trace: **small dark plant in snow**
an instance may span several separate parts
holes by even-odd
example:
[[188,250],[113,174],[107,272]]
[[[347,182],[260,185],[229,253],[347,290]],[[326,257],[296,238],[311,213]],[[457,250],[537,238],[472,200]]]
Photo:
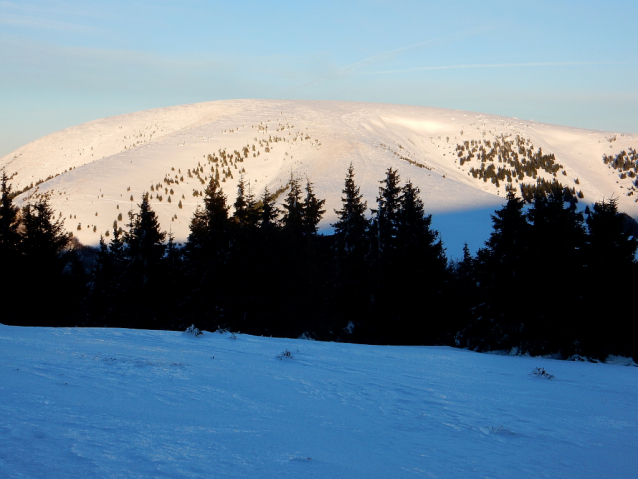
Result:
[[187,334],[192,335],[196,337],[203,335],[203,332],[196,327],[195,328],[194,324],[190,326],[185,330],[186,335]]
[[229,335],[229,339],[237,339],[236,334],[233,332],[225,328],[218,327],[218,328],[215,332],[223,335],[228,333]]
[[293,357],[292,353],[288,350],[287,349],[277,356],[280,360],[287,359],[292,359]]
[[553,379],[555,376],[551,374],[547,373],[545,369],[537,367],[533,370],[533,374],[537,376],[545,377],[547,379]]

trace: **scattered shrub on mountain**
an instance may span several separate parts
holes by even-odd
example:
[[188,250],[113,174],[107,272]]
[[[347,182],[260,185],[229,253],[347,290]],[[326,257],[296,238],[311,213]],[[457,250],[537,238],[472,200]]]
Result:
[[525,139],[518,135],[513,139],[508,139],[508,136],[503,135],[496,138],[493,143],[489,140],[469,140],[457,145],[456,151],[460,166],[476,158],[480,162],[480,166],[470,168],[469,172],[474,178],[481,179],[485,182],[489,180],[498,187],[502,181],[509,183],[523,180],[526,176],[536,179],[540,170],[555,176],[558,171],[564,167],[556,162],[554,154],[543,154],[542,149],[535,150],[529,139]]
[[628,148],[628,152],[624,150],[614,156],[603,154],[603,163],[622,174],[623,172],[632,171],[634,174],[638,172],[638,152],[632,148]]

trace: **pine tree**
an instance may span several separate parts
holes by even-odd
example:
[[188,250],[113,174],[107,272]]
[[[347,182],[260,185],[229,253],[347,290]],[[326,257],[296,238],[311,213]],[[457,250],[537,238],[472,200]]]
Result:
[[618,212],[617,198],[611,198],[594,204],[593,210],[588,216],[587,220],[588,232],[588,267],[598,270],[600,274],[605,274],[606,269],[615,265],[623,265],[630,266],[635,264],[635,256],[638,245],[638,239],[632,236],[624,231],[624,221],[622,215]]
[[279,223],[279,217],[281,212],[275,205],[275,199],[266,186],[260,200],[261,206],[258,222],[259,226],[262,230],[269,230],[277,227]]
[[516,196],[511,190],[506,196],[507,202],[505,206],[492,215],[493,229],[489,239],[486,243],[486,248],[479,250],[479,260],[486,265],[493,275],[500,275],[500,279],[506,283],[517,280],[519,276],[523,274],[524,266],[524,261],[527,257],[527,252],[529,248],[530,226],[523,211],[524,201]]
[[582,288],[581,282],[584,274],[582,253],[585,242],[585,233],[582,215],[576,211],[575,204],[571,203],[566,207],[565,194],[563,189],[555,188],[546,193],[537,193],[534,197],[534,201],[526,216],[530,224],[527,242],[527,257],[524,277],[520,278],[520,287],[528,290],[537,289],[545,282],[550,275],[561,275],[565,277],[559,292],[550,287],[543,290],[527,308],[523,316],[526,320],[524,340],[531,354],[545,354],[554,353],[560,350],[569,355],[574,353],[573,347],[577,333],[574,322]]
[[122,236],[122,230],[115,225],[113,227],[113,238],[109,245],[109,252],[112,258],[113,263],[115,268],[118,269],[123,265],[125,258],[124,244]]
[[63,250],[69,242],[69,235],[64,228],[64,219],[56,217],[49,203],[49,194],[39,195],[35,203],[27,203],[22,210],[22,222],[23,228],[21,246],[21,250],[32,265],[39,265],[44,269],[53,268],[54,270],[62,266],[60,261]]
[[298,179],[294,178],[291,173],[291,178],[289,183],[290,189],[283,204],[284,210],[282,221],[283,231],[292,237],[297,238],[302,237],[304,230],[304,214],[302,196],[302,191]]
[[423,202],[419,196],[420,190],[409,181],[401,188],[400,203],[400,208],[397,220],[398,226],[397,231],[397,235],[402,248],[408,245],[416,245],[420,248],[428,246],[432,246],[440,249],[442,255],[442,243],[438,239],[439,233],[430,228],[431,225],[432,215],[425,215]]
[[[20,224],[19,209],[12,203],[13,195],[9,182],[11,178],[2,170],[0,189],[1,196],[0,202],[0,289],[2,296],[16,304],[23,304],[20,300],[25,291],[23,280],[27,278],[29,273],[26,269],[20,253],[21,247],[21,237],[18,230]],[[7,324],[11,321],[8,309],[4,308],[3,317],[0,321]]]
[[346,176],[344,188],[342,191],[343,195],[341,199],[342,207],[340,210],[334,210],[338,217],[338,221],[332,225],[335,230],[335,237],[340,253],[346,255],[352,254],[356,250],[362,253],[365,248],[365,239],[369,225],[369,223],[365,216],[367,208],[367,202],[363,201],[363,196],[360,192],[360,188],[355,184],[354,177],[354,170],[351,162]]
[[249,213],[248,210],[248,205],[246,197],[246,187],[243,174],[242,174],[239,181],[238,186],[238,191],[236,200],[234,204],[234,211],[233,218],[237,221],[240,226],[243,226],[247,221]]
[[100,277],[108,273],[111,268],[111,257],[108,247],[105,242],[103,235],[100,235],[99,246],[96,258],[94,273],[94,277]]
[[161,260],[164,255],[166,233],[161,231],[159,222],[155,213],[150,206],[148,193],[143,193],[142,202],[138,205],[139,213],[129,212],[130,221],[129,231],[124,234],[124,241],[128,248],[127,254],[130,260],[129,273],[140,278],[142,287],[146,285],[150,278],[156,274]]
[[[70,314],[73,308],[69,307],[68,311],[63,311],[56,307],[59,303],[62,294],[69,294],[74,297],[74,292],[67,288],[69,281],[68,275],[64,275],[64,268],[68,253],[66,249],[69,242],[69,234],[64,230],[63,219],[57,218],[49,204],[49,196],[45,194],[38,196],[34,203],[28,203],[22,209],[21,234],[22,238],[19,248],[21,254],[19,274],[12,278],[24,291],[17,291],[17,295],[13,299],[18,304],[26,304],[28,308],[28,324],[50,326],[68,325],[67,313]],[[37,283],[45,286],[37,288],[37,301],[33,300],[32,289],[24,287],[24,279],[32,280],[37,277]],[[20,299],[28,290],[29,296]]]
[[207,249],[208,253],[213,255],[227,251],[229,238],[230,223],[228,214],[229,208],[226,202],[227,200],[220,187],[218,182],[212,177],[204,193],[204,207],[196,210],[191,221],[188,242],[189,249]]
[[530,261],[530,226],[525,215],[523,199],[517,197],[513,191],[507,193],[507,203],[492,216],[493,230],[485,247],[478,251],[476,263],[476,279],[481,289],[476,293],[481,302],[471,309],[470,323],[466,329],[458,333],[456,339],[457,345],[481,350],[486,349],[509,349],[516,347],[526,351],[528,346],[525,342],[523,335],[529,318],[528,310],[520,307],[520,292],[529,290],[529,285],[526,281],[528,271],[535,266]]
[[609,354],[632,356],[638,360],[638,346],[635,340],[638,331],[633,316],[627,313],[627,304],[621,297],[615,298],[611,292],[622,289],[633,292],[638,285],[638,269],[635,257],[638,246],[638,239],[632,236],[624,230],[624,217],[618,210],[617,197],[595,203],[586,221],[588,229],[587,242],[585,249],[585,277],[584,286],[589,287],[590,294],[584,294],[585,310],[581,322],[585,329],[583,334],[586,354],[603,359]]
[[472,275],[474,266],[474,259],[470,252],[467,242],[465,242],[463,249],[463,259],[458,263],[458,267],[457,269],[460,276],[465,277],[469,277]]
[[402,259],[402,269],[410,271],[414,274],[423,274],[426,279],[436,278],[435,282],[439,280],[446,267],[446,261],[442,242],[439,237],[439,233],[431,228],[432,215],[425,215],[423,202],[419,196],[420,190],[409,181],[401,188],[400,203],[400,208],[397,220],[398,225],[397,232],[397,241],[401,245]]
[[[204,204],[203,208],[198,207],[191,220],[189,237],[185,247],[185,258],[187,274],[192,282],[191,289],[203,292],[193,298],[194,303],[204,305],[213,297],[222,303],[227,287],[227,278],[230,273],[231,256],[234,231],[229,214],[229,208],[226,197],[223,193],[218,182],[212,177],[204,193]],[[214,316],[214,312],[210,310],[209,314]]]
[[0,192],[1,196],[0,201],[0,259],[4,265],[10,255],[16,254],[21,239],[18,232],[19,220],[18,216],[19,208],[13,204],[12,186],[8,183],[11,179],[3,169],[0,179]]
[[306,189],[305,187],[306,194],[302,206],[302,222],[304,231],[307,236],[317,235],[317,227],[325,211],[323,208],[326,199],[318,200],[313,190],[311,181],[307,180]]
[[388,273],[393,284],[395,300],[400,305],[397,309],[402,318],[405,330],[411,331],[413,338],[421,344],[435,344],[445,325],[425,313],[416,316],[413,312],[421,302],[428,304],[428,309],[438,311],[442,309],[441,298],[447,278],[447,263],[442,242],[437,231],[431,228],[432,215],[425,215],[423,202],[420,197],[420,190],[409,181],[401,189],[399,200],[400,207],[397,218],[396,240],[399,247],[393,267]]
[[246,195],[246,207],[247,213],[245,222],[252,228],[257,226],[259,222],[262,212],[263,203],[257,201],[250,185],[248,182],[248,192]]
[[381,276],[383,268],[390,267],[396,260],[396,251],[398,250],[397,235],[399,224],[399,216],[401,208],[401,189],[399,185],[400,177],[397,172],[390,167],[386,172],[386,178],[380,182],[382,186],[379,187],[379,195],[377,198],[377,210],[372,209],[373,216],[372,229],[373,238],[372,241],[373,249],[376,253],[376,257],[377,265]]

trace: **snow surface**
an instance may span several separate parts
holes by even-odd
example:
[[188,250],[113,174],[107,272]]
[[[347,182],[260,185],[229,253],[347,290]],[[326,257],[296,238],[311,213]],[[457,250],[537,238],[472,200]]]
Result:
[[[0,478],[129,478],[248,477],[384,478],[419,477],[442,478],[635,478],[638,441],[638,370],[634,367],[483,354],[443,347],[389,347],[320,342],[211,333],[196,337],[177,332],[113,329],[20,328],[0,325]],[[550,380],[532,373],[538,366],[556,377]]]
[[[39,192],[52,192],[51,205],[65,217],[65,227],[85,244],[94,246],[122,212],[118,226],[126,227],[128,209],[136,209],[142,195],[166,176],[185,176],[185,181],[171,186],[173,203],[152,201],[163,229],[172,231],[177,241],[185,241],[191,217],[202,197],[193,197],[193,191],[206,188],[195,178],[188,178],[185,172],[200,163],[204,170],[202,177],[210,177],[210,165],[205,158],[223,148],[229,153],[254,144],[260,155],[240,163],[253,192],[259,197],[266,185],[272,192],[286,184],[291,175],[314,182],[317,196],[326,199],[326,214],[319,227],[327,233],[336,218],[348,165],[353,162],[357,183],[372,208],[387,167],[397,168],[403,180],[409,179],[420,188],[427,212],[433,214],[433,226],[440,230],[449,257],[461,257],[465,240],[473,251],[481,247],[491,231],[490,215],[504,203],[504,184],[498,186],[469,177],[470,162],[461,167],[453,149],[465,140],[492,140],[502,135],[521,135],[546,153],[553,152],[568,174],[558,178],[564,184],[582,190],[588,203],[617,195],[620,209],[638,218],[638,196],[633,196],[631,177],[624,180],[602,163],[602,154],[612,155],[630,147],[638,148],[638,136],[565,127],[486,114],[436,108],[353,102],[262,100],[225,100],[157,109],[96,120],[43,137],[0,159],[0,167],[17,174],[12,182],[16,190],[55,175],[39,186]],[[233,178],[221,184],[232,205],[240,172],[232,168]],[[259,142],[277,135],[282,141],[270,144],[270,153]],[[27,199],[32,190],[18,198],[18,204]],[[183,210],[177,206],[181,198]]]

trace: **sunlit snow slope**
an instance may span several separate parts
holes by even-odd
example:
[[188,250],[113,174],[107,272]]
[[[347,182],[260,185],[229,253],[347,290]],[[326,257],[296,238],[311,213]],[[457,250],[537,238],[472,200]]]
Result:
[[[488,478],[635,479],[638,442],[638,369],[634,367],[490,355],[442,347],[391,347],[319,342],[209,333],[197,338],[178,332],[105,329],[23,328],[0,325],[0,477],[16,479],[99,478],[384,478]],[[532,374],[537,366],[545,369],[554,379]]]
[[[335,218],[334,209],[339,207],[346,169],[351,162],[369,207],[374,207],[379,183],[388,167],[397,168],[403,180],[409,179],[419,187],[428,212],[434,214],[434,224],[452,255],[458,256],[464,240],[474,249],[480,247],[490,231],[490,214],[503,203],[506,182],[495,183],[471,176],[470,171],[482,164],[477,156],[461,165],[458,147],[466,142],[490,148],[499,143],[522,141],[530,152],[541,148],[544,154],[553,153],[560,168],[556,179],[584,194],[581,205],[617,195],[621,210],[638,217],[633,177],[621,178],[621,173],[604,164],[603,157],[638,148],[638,135],[625,135],[564,127],[484,114],[434,108],[366,103],[317,101],[233,100],[202,103],[152,110],[93,121],[46,136],[0,159],[0,167],[17,174],[12,181],[17,191],[46,180],[18,197],[20,203],[32,195],[50,192],[53,208],[63,214],[66,227],[85,244],[97,244],[100,235],[112,229],[114,222],[125,228],[128,210],[136,208],[143,192],[149,192],[163,228],[172,231],[178,241],[186,240],[190,220],[208,180],[216,171],[231,204],[235,199],[237,183],[242,173],[256,196],[260,196],[265,186],[272,192],[285,187],[291,175],[314,183],[317,195],[328,200],[322,228],[327,231]],[[552,175],[543,171],[538,176],[550,180]],[[525,182],[537,181],[526,177]]]

